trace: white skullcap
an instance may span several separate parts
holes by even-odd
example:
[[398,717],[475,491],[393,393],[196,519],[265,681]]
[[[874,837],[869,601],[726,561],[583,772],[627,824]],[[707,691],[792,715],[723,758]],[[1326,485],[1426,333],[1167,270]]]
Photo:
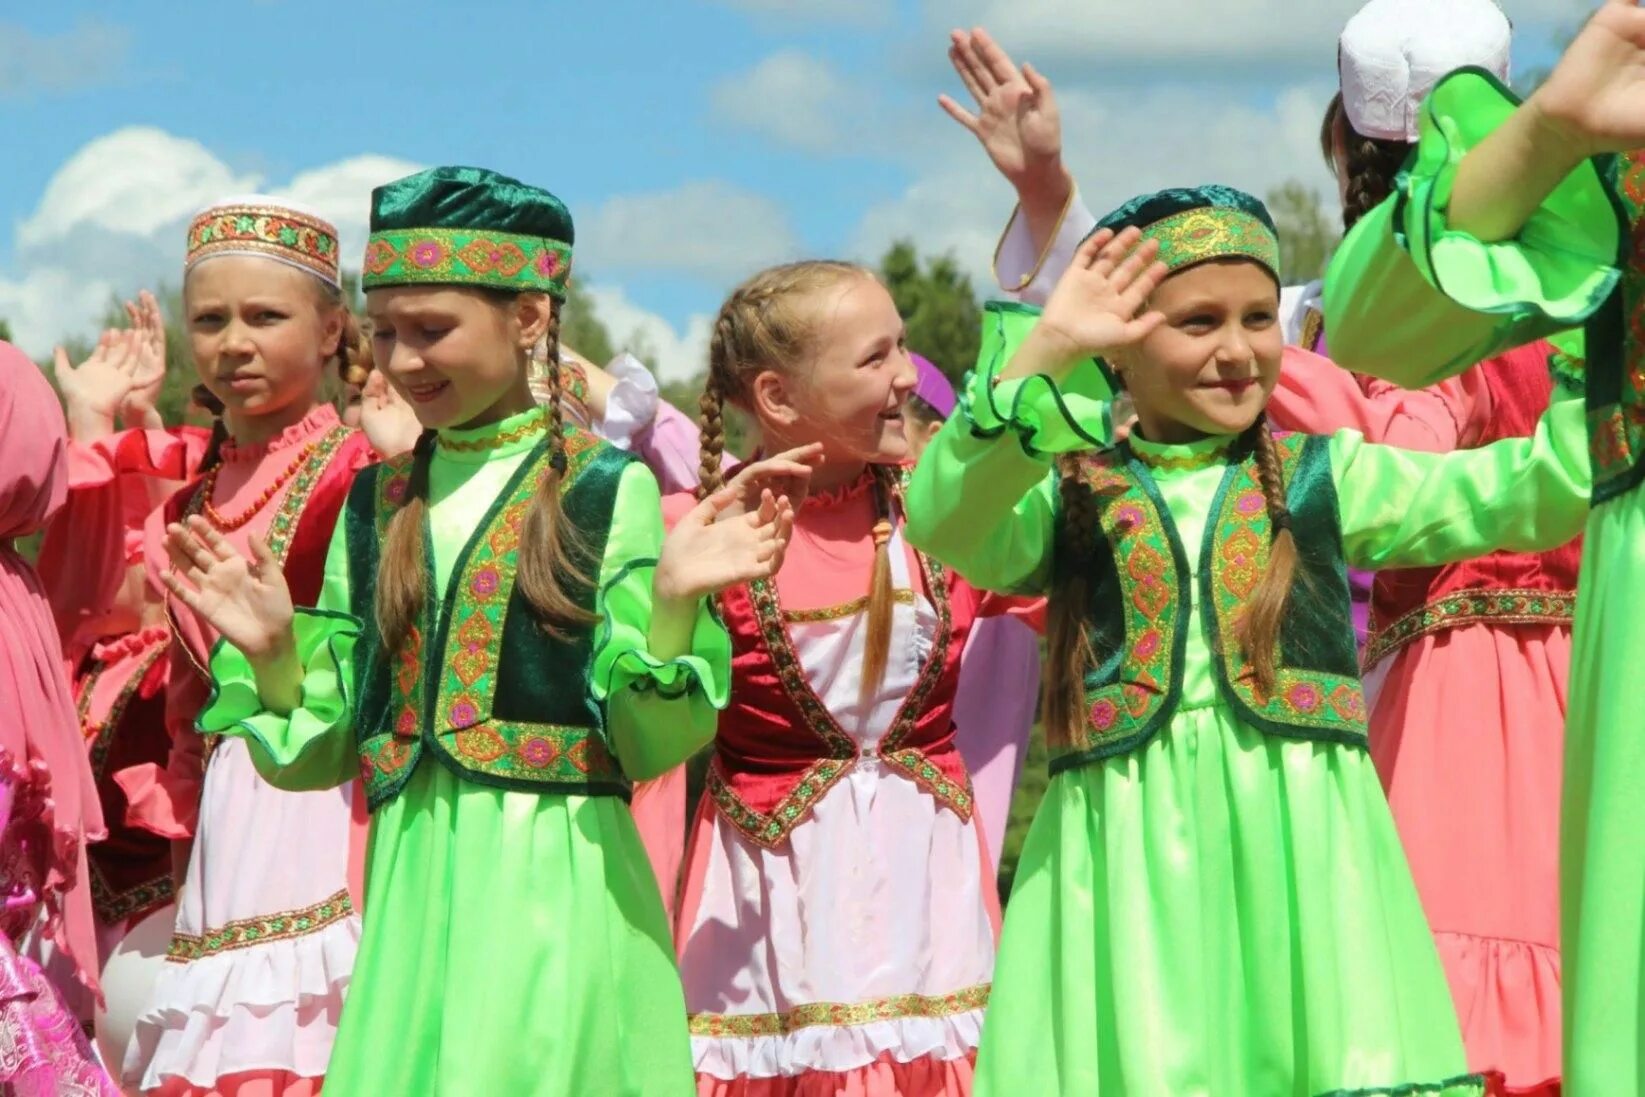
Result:
[[1483,68],[1505,83],[1509,77],[1511,26],[1494,0],[1370,0],[1350,19],[1339,40],[1339,65],[1344,111],[1354,130],[1369,138],[1410,142],[1417,141],[1419,112],[1423,100],[1442,77],[1465,65]]

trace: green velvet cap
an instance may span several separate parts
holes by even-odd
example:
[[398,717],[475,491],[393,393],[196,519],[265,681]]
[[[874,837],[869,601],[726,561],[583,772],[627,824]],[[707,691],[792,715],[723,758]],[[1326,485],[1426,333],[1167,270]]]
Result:
[[570,274],[574,234],[573,221],[563,202],[547,191],[482,168],[437,166],[373,190],[369,239],[363,264],[362,285],[365,290],[404,285],[467,285],[548,294],[563,301]]
[[1131,199],[1098,222],[1096,229],[1110,228],[1117,232],[1132,226],[1142,229],[1144,237],[1160,240],[1159,258],[1173,273],[1213,259],[1246,258],[1262,264],[1278,282],[1281,278],[1278,237],[1271,215],[1261,200],[1237,189],[1219,185],[1168,189]]

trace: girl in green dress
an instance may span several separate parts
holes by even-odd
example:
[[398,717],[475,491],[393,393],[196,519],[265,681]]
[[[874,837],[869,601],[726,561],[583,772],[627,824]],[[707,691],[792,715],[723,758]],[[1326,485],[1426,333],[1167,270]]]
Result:
[[[1101,222],[1043,310],[991,305],[979,367],[956,414],[932,442],[914,476],[909,503],[909,539],[985,589],[1050,595],[1049,682],[1044,710],[1054,775],[1018,863],[977,1070],[977,1093],[1250,1097],[1480,1095],[1485,1083],[1468,1073],[1448,990],[1367,747],[1345,569],[1426,566],[1502,548],[1537,550],[1567,541],[1582,525],[1589,479],[1579,401],[1561,400],[1532,437],[1442,456],[1370,444],[1352,430],[1325,437],[1272,434],[1264,413],[1284,352],[1275,230],[1262,203],[1230,188],[1208,187],[1137,198]],[[1112,443],[1111,399],[1122,384],[1138,417],[1127,441]]]
[[413,453],[360,472],[331,545],[318,608],[294,610],[280,572],[258,541],[248,561],[200,522],[170,528],[173,592],[221,631],[202,732],[244,737],[262,774],[284,789],[316,789],[362,778],[373,813],[363,937],[326,1082],[327,1095],[686,1095],[695,1091],[683,1003],[659,893],[625,802],[629,783],[666,772],[708,741],[725,698],[730,642],[703,599],[725,585],[771,575],[779,564],[793,518],[789,499],[761,486],[782,473],[779,489],[802,489],[809,466],[786,456],[761,465],[703,504],[664,542],[657,484],[642,463],[561,420],[557,398],[539,408],[528,386],[528,353],[547,336],[550,386],[557,397],[557,332],[573,241],[570,215],[549,193],[479,169],[437,168],[376,190],[364,278],[377,362],[426,428]]

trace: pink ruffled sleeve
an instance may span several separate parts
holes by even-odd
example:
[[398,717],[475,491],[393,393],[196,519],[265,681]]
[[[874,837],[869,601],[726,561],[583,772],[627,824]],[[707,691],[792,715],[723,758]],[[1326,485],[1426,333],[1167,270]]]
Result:
[[1363,434],[1368,441],[1426,452],[1447,452],[1473,445],[1490,414],[1490,397],[1482,376],[1475,370],[1422,390],[1407,390],[1385,381],[1359,377],[1317,354],[1294,347],[1286,347],[1280,376],[1268,407],[1271,421],[1282,429],[1322,435],[1349,428]]

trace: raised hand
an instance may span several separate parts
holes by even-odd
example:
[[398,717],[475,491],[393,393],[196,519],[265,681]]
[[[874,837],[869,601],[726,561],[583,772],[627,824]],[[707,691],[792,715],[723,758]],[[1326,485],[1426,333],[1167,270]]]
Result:
[[772,576],[779,570],[793,530],[794,510],[790,500],[763,489],[757,508],[749,513],[726,517],[725,511],[738,499],[740,489],[729,485],[698,503],[670,532],[665,539],[653,581],[654,597],[658,603],[687,604],[739,583]]
[[1573,151],[1580,156],[1645,148],[1645,13],[1635,0],[1607,0],[1579,33],[1543,85],[1532,96],[1528,105],[1541,112],[1573,145]]
[[65,402],[65,413],[71,435],[75,440],[84,442],[110,433],[114,428],[116,415],[135,388],[137,367],[136,332],[109,330],[103,333],[91,354],[77,367],[72,365],[64,347],[55,347],[53,368],[58,388]]
[[412,451],[423,429],[411,407],[388,382],[384,374],[374,369],[369,374],[361,390],[360,424],[374,450],[382,457],[391,457]]
[[722,519],[748,513],[757,509],[764,493],[787,499],[796,511],[800,508],[808,495],[811,476],[815,467],[822,459],[823,447],[819,442],[799,447],[744,465],[724,487],[734,492],[733,500],[720,512]]
[[1059,111],[1049,81],[1028,64],[1018,67],[1004,50],[982,29],[952,32],[948,58],[975,102],[974,114],[946,95],[939,96],[939,104],[953,119],[975,136],[1000,172],[1020,194],[1065,192],[1069,184],[1062,162],[1062,138]]
[[189,517],[185,524],[171,523],[167,528],[167,548],[174,567],[160,576],[169,591],[242,652],[253,665],[282,656],[291,650],[293,604],[282,570],[264,541],[254,536],[250,540],[252,558],[244,557],[203,518],[197,515]]
[[134,358],[133,388],[121,410],[122,417],[128,426],[150,425],[156,416],[152,414],[165,380],[167,339],[163,313],[157,300],[150,291],[140,292],[137,302],[128,301],[124,304],[135,338],[132,345]]
[[1057,372],[1051,365],[1066,366],[1086,357],[1104,357],[1116,349],[1140,342],[1164,320],[1162,313],[1143,310],[1148,298],[1169,273],[1164,264],[1156,261],[1159,245],[1157,240],[1143,241],[1141,231],[1133,226],[1116,235],[1109,229],[1099,230],[1083,243],[1049,299],[1034,332],[1035,354],[1043,356],[1039,372]]

